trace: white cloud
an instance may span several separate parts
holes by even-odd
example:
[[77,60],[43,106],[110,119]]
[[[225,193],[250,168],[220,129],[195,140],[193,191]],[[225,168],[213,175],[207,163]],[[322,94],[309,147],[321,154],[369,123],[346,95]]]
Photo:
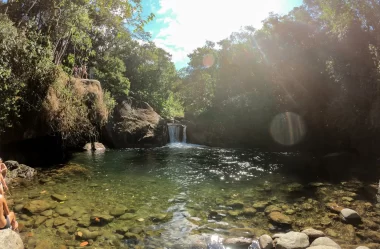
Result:
[[252,25],[257,28],[261,26],[261,21],[267,17],[269,12],[282,13],[286,7],[288,0],[186,0],[159,0],[160,7],[157,13],[161,22],[167,23],[167,27],[160,30],[154,40],[158,46],[163,48],[173,55],[173,61],[177,63],[186,60],[188,54],[198,47],[203,46],[206,40],[217,42],[229,36],[232,32],[237,31],[242,27]]

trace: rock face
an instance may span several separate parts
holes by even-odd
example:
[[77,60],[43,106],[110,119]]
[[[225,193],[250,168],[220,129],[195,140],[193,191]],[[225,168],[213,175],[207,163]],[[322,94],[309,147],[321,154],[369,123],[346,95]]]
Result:
[[15,232],[9,229],[4,229],[6,230],[0,230],[0,236],[1,248],[8,249],[24,249],[24,246],[20,236]]
[[166,144],[168,140],[168,130],[166,121],[157,114],[147,103],[135,100],[134,98],[128,97],[129,98],[117,99],[118,105],[114,108],[113,118],[109,120],[103,131],[103,139],[111,146],[115,148],[138,147],[147,147],[162,146]]
[[34,169],[26,165],[22,164],[20,164],[16,161],[6,161],[5,163],[8,168],[8,172],[7,174],[6,181],[9,183],[16,180],[18,178],[24,179],[27,180],[32,180],[37,174],[37,170]]
[[306,234],[297,232],[289,232],[279,238],[276,245],[276,249],[304,249],[308,247],[310,245],[308,236]]

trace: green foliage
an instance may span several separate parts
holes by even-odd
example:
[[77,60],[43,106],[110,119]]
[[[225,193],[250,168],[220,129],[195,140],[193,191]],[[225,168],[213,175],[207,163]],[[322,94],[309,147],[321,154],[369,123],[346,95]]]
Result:
[[131,91],[134,97],[147,102],[160,114],[165,117],[183,116],[181,102],[176,94],[177,88],[180,83],[178,75],[173,62],[171,62],[171,55],[162,49],[157,47],[152,43],[148,43],[142,45],[134,44],[134,49],[130,49],[132,52],[124,60],[127,67],[126,76],[131,80]]
[[[284,16],[272,14],[263,22],[263,27],[259,30],[247,27],[218,43],[218,48],[209,42],[189,55],[190,59],[188,67],[181,72],[182,78],[181,93],[186,113],[190,116],[197,116],[199,120],[217,128],[217,132],[224,141],[233,140],[254,144],[259,140],[270,141],[269,124],[276,114],[290,111],[301,115],[307,125],[310,135],[316,141],[332,141],[341,135],[360,139],[372,132],[378,133],[380,128],[379,67],[379,31],[380,5],[379,1],[333,0],[305,0],[302,6],[294,9],[289,14]],[[212,67],[204,66],[204,60],[210,53],[216,59]]]
[[52,62],[52,58],[50,50],[45,47],[43,36],[33,31],[31,24],[26,25],[28,29],[18,30],[6,16],[0,14],[0,82],[0,98],[2,102],[0,106],[0,131],[2,131],[7,127],[11,127],[14,121],[20,117],[21,113],[31,109],[35,109],[39,107],[41,103],[41,97],[38,93],[43,93],[49,83],[53,80],[55,73],[55,68]]
[[128,95],[130,84],[129,80],[124,75],[126,69],[124,64],[122,60],[116,57],[105,56],[107,57],[100,58],[96,63],[94,69],[95,78],[102,82],[102,86],[110,92],[114,96],[119,96]]

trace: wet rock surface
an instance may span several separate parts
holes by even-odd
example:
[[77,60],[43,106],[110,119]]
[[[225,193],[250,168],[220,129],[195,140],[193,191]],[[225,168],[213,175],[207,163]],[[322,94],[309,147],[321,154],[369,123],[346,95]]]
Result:
[[9,249],[24,249],[24,245],[22,240],[20,236],[15,232],[9,229],[4,229],[6,230],[0,230],[0,240],[1,246],[0,248]]

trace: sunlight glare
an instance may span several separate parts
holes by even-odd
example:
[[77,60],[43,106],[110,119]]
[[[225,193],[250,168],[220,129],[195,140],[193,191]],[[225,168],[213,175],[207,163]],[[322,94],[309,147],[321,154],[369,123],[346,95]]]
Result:
[[203,59],[203,63],[204,67],[209,68],[214,65],[215,61],[215,59],[213,55],[212,54],[208,54],[204,56]]
[[290,112],[286,112],[277,115],[274,117],[270,125],[270,133],[272,137],[276,142],[280,144],[289,146],[298,144],[302,141],[306,134],[306,126],[301,116],[295,113]]

